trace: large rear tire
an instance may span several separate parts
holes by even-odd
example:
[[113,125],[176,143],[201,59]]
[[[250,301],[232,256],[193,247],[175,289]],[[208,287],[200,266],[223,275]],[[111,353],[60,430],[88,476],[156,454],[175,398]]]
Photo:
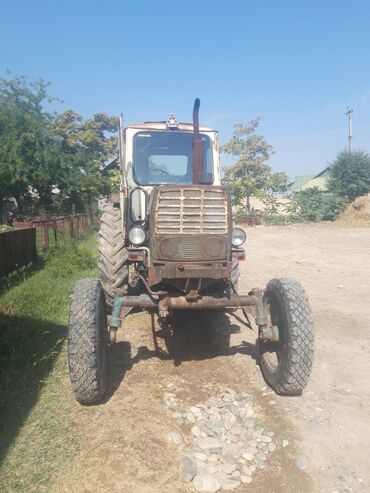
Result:
[[107,381],[107,364],[106,360],[107,344],[107,320],[104,293],[99,280],[93,279],[85,279],[77,282],[72,295],[68,331],[68,356],[70,380],[77,401],[85,405],[99,403],[105,394]]
[[305,291],[297,281],[285,278],[271,280],[266,287],[265,296],[271,324],[278,327],[278,341],[269,341],[259,337],[260,364],[262,373],[267,383],[280,395],[300,395],[307,384],[311,372],[313,361],[314,337],[311,310]]
[[100,273],[100,279],[106,296],[107,308],[110,314],[112,307],[115,294],[122,294],[128,282],[128,270],[127,251],[124,245],[124,235],[122,229],[121,209],[108,202],[102,206],[101,224],[99,234],[99,261],[98,265]]

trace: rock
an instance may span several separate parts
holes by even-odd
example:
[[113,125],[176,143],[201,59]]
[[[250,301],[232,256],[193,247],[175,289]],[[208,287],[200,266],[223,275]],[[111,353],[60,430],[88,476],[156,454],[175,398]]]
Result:
[[183,444],[183,438],[180,433],[173,431],[168,433],[167,432],[166,438],[167,436],[167,440],[171,443],[175,443],[173,444],[179,445]]
[[224,425],[227,430],[228,430],[232,428],[236,422],[236,418],[230,411],[225,417],[224,421]]
[[269,442],[268,447],[269,452],[274,452],[276,449],[276,445],[274,443],[270,443]]
[[240,479],[242,483],[247,484],[248,484],[252,482],[252,478],[250,476],[246,475],[241,475]]
[[183,482],[188,483],[192,481],[196,475],[198,471],[197,472],[197,467],[190,457],[186,456],[181,457],[180,468],[180,477]]
[[201,411],[198,407],[192,406],[190,408],[190,412],[194,414],[196,414],[196,415],[201,413]]
[[208,456],[207,461],[210,463],[214,464],[219,462],[219,458],[217,454],[210,454],[212,455]]
[[210,450],[217,449],[221,448],[222,444],[220,440],[218,438],[212,437],[204,437],[206,438],[201,438],[198,440],[198,444],[201,449],[206,450]]
[[233,426],[230,430],[230,431],[233,435],[237,435],[238,436],[242,434],[243,432],[243,430],[241,426],[236,424],[236,425]]
[[236,479],[240,478],[241,474],[239,470],[236,470],[232,472],[231,475],[232,478]]
[[306,468],[306,465],[303,458],[299,457],[296,460],[296,465],[298,469],[303,470]]
[[208,455],[206,453],[202,452],[195,452],[194,455],[195,458],[201,461],[206,461],[208,457]]
[[262,442],[267,443],[268,443],[272,442],[272,438],[271,437],[266,435],[262,435],[261,438]]
[[227,474],[231,474],[235,471],[236,467],[237,466],[233,463],[227,462],[221,465],[220,465],[219,469],[223,472]]
[[282,442],[282,447],[284,448],[288,446],[289,445],[289,441],[286,439],[285,438]]
[[223,449],[223,455],[226,459],[237,460],[241,457],[241,453],[240,449],[237,444],[233,443],[229,444],[227,444]]
[[216,465],[212,464],[205,464],[203,468],[202,467],[202,472],[204,472],[206,474],[214,474],[218,471],[218,467]]
[[225,479],[221,481],[221,487],[223,491],[230,491],[235,489],[239,487],[241,483],[240,482],[239,480],[229,479]]
[[197,474],[194,479],[193,484],[197,492],[215,493],[219,490],[221,486],[219,481],[218,480],[218,479],[211,475],[207,474]]
[[195,418],[192,413],[184,413],[184,415],[183,415],[185,419],[188,423],[195,423]]
[[254,454],[252,450],[253,449],[247,449],[242,453],[242,457],[247,460],[250,461],[252,461],[254,458]]

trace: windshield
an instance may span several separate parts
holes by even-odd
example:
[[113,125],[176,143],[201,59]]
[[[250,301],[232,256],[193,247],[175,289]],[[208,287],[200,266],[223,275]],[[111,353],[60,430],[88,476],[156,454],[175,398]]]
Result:
[[[192,165],[193,133],[173,131],[142,131],[134,135],[134,154],[133,158],[134,166],[134,176],[135,182],[141,185],[176,184],[192,184],[193,180]],[[213,170],[212,147],[211,139],[206,135],[200,134],[203,142],[204,160],[204,172],[200,183],[209,184],[213,183]]]

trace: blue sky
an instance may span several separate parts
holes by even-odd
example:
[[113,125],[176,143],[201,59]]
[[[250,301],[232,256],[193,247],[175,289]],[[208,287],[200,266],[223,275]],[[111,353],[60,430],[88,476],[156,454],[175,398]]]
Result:
[[189,121],[195,96],[201,99],[201,122],[218,128],[222,142],[230,138],[234,122],[247,123],[258,115],[262,118],[259,130],[275,148],[276,152],[270,163],[274,169],[287,171],[290,176],[320,172],[346,144],[347,134],[346,106],[353,107],[354,147],[370,152],[370,2],[361,0],[259,1],[238,0],[228,1],[117,1],[0,0],[0,72],[3,76],[6,70],[53,82],[49,92],[65,101],[57,110],[72,108],[87,117],[96,112],[118,114],[123,111],[127,122],[164,119],[172,110],[180,120]]

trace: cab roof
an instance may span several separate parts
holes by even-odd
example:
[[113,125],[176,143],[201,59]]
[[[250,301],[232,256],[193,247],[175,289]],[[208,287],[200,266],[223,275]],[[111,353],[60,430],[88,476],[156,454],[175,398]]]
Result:
[[[162,121],[152,122],[148,121],[143,123],[137,124],[128,125],[127,129],[128,128],[139,129],[144,129],[149,130],[147,129],[158,130],[173,130],[186,131],[193,132],[194,128],[193,129],[193,124],[189,123],[178,123],[176,127],[169,127],[166,121]],[[199,128],[200,132],[216,132],[218,131],[209,127],[202,126]]]

